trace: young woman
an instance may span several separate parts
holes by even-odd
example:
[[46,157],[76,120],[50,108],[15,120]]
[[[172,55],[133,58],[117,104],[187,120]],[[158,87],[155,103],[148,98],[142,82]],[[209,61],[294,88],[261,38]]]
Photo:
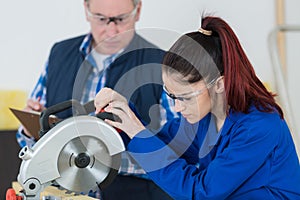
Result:
[[268,91],[256,75],[236,36],[228,24],[220,18],[211,16],[202,18],[202,26],[198,31],[189,33],[178,39],[165,56],[162,73],[165,91],[175,102],[174,109],[181,113],[181,117],[168,123],[157,133],[153,133],[147,130],[130,109],[124,97],[109,88],[105,88],[98,93],[95,100],[95,105],[98,113],[104,106],[106,111],[111,112],[122,120],[117,122],[106,120],[109,124],[126,132],[132,139],[127,148],[133,157],[147,172],[155,182],[175,199],[300,199],[300,167],[294,144],[288,127],[284,119],[282,110],[274,99],[274,95]]

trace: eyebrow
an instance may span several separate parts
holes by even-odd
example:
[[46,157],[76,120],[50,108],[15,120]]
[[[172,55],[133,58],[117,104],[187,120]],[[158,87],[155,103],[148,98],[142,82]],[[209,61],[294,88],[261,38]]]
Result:
[[[92,11],[88,11],[95,15],[100,16],[107,18],[112,18],[108,16],[100,13],[93,13]],[[130,13],[124,13],[122,14],[117,15],[115,16],[111,16],[116,18],[121,17],[125,15]]]
[[106,16],[100,13],[92,13],[90,10],[91,13],[95,15],[102,16],[106,17]]
[[177,94],[171,93],[167,87],[165,85],[165,88],[169,94],[174,96],[175,97],[185,97],[183,96],[190,94],[188,93],[192,93],[193,92],[188,92],[181,94]]
[[197,92],[195,91],[191,91],[191,92],[187,92],[182,94],[174,95],[177,97],[184,97],[188,95],[193,93],[193,92]]

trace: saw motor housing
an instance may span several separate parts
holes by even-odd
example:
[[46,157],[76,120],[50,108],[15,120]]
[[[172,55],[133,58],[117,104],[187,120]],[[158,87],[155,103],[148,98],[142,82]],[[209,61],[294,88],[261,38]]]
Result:
[[121,137],[116,130],[101,119],[95,116],[90,116],[80,110],[79,115],[68,118],[59,122],[52,127],[48,123],[48,117],[52,114],[70,107],[79,104],[73,100],[71,101],[62,103],[45,110],[41,115],[41,137],[32,148],[26,146],[20,150],[19,156],[22,160],[18,177],[18,181],[24,190],[23,195],[25,200],[38,199],[41,191],[47,186],[56,183],[68,190],[74,192],[88,192],[91,190],[95,191],[97,187],[104,188],[109,185],[117,174],[121,163],[121,153],[126,150]]

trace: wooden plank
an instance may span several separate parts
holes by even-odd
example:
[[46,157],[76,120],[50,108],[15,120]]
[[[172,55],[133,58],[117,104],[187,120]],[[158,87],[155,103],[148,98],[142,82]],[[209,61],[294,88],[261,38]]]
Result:
[[[279,54],[280,61],[282,68],[283,66],[284,77],[286,77],[287,70],[286,61],[286,46],[285,33],[281,32],[279,32],[277,37]],[[276,24],[279,25],[284,25],[285,23],[285,0],[277,0],[276,3]]]
[[[56,187],[52,186],[49,186],[44,189],[44,190],[40,195],[40,200],[44,199],[43,198],[43,196],[53,196],[58,197],[62,200],[95,200],[95,198],[89,197],[90,196],[80,195],[75,195],[75,193],[67,193],[67,191],[65,190],[61,190]],[[19,194],[19,190],[20,192],[22,189],[21,185],[17,182],[13,182],[12,184],[12,188],[16,191],[16,194]]]

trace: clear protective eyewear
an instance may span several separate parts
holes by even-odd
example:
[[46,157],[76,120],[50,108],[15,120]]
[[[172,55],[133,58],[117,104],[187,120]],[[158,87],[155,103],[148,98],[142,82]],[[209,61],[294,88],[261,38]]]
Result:
[[206,87],[199,90],[187,93],[186,93],[179,95],[178,96],[171,93],[169,93],[169,92],[165,86],[166,85],[163,85],[163,89],[169,97],[175,101],[176,99],[182,102],[187,102],[189,101],[194,97],[201,95],[205,90],[210,88],[210,87],[214,85],[217,79],[216,77],[215,79],[214,79],[206,85]]
[[88,17],[92,18],[97,24],[101,26],[106,25],[107,25],[111,22],[114,22],[116,26],[117,25],[121,25],[119,26],[126,25],[132,18],[132,17],[136,15],[137,10],[137,6],[129,13],[122,14],[117,16],[109,17],[99,14],[92,13],[89,9],[90,8],[85,9],[87,10]]

